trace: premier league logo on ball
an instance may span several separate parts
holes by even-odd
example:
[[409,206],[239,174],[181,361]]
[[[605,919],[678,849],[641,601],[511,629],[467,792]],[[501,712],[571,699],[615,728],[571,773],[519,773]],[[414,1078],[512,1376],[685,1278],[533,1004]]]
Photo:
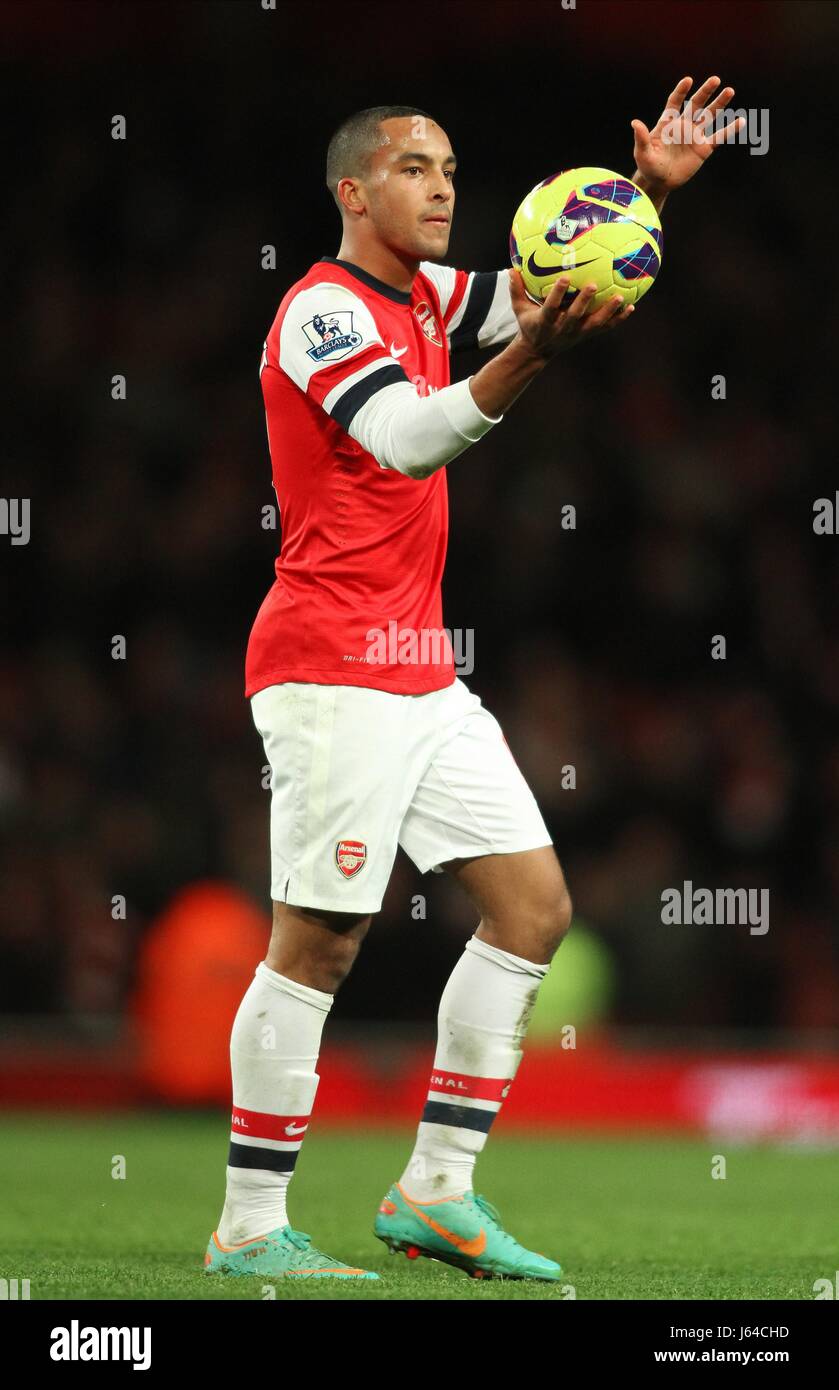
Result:
[[555,234],[558,240],[562,242],[567,242],[571,240],[575,233],[578,225],[577,221],[570,218],[563,214],[556,219],[554,225]]

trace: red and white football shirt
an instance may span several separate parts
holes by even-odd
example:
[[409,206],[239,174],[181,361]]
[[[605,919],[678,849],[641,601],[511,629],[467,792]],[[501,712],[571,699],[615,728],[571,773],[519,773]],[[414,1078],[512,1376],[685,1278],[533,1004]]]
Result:
[[396,290],[349,262],[325,256],[284,296],[266,341],[260,369],[275,489],[282,528],[281,551],[275,563],[276,578],[254,621],[246,657],[246,697],[272,684],[291,681],[362,686],[402,694],[418,694],[446,687],[456,679],[450,643],[421,637],[443,631],[441,584],[447,547],[448,513],[445,467],[420,480],[383,466],[347,432],[356,413],[376,392],[396,382],[410,382],[422,396],[449,385],[449,351],[461,347],[492,346],[509,340],[516,331],[506,272],[470,273],[423,262],[409,293]]

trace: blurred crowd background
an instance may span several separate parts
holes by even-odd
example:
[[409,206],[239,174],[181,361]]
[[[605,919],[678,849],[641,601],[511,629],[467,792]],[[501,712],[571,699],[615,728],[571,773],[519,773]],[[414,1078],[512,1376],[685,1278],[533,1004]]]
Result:
[[[242,691],[248,629],[272,580],[278,533],[262,529],[262,509],[274,501],[257,369],[264,337],[286,288],[340,241],[338,218],[322,180],[328,136],[346,114],[373,103],[415,101],[446,128],[460,161],[450,264],[484,270],[505,266],[511,214],[528,188],[558,168],[592,163],[633,173],[631,118],[653,122],[678,78],[715,73],[738,89],[733,104],[769,109],[769,153],[727,147],[664,208],[664,269],[628,327],[557,361],[480,445],[448,466],[451,526],[443,605],[447,626],[474,630],[475,668],[466,681],[496,716],[543,809],[571,887],[580,931],[609,975],[603,1014],[608,1025],[679,1030],[827,1030],[839,1024],[839,537],[813,534],[813,501],[837,490],[833,370],[827,344],[836,310],[827,108],[838,15],[834,5],[644,3],[429,4],[406,12],[390,5],[106,4],[3,5],[6,192],[0,217],[5,334],[4,495],[31,498],[31,542],[15,547],[2,537],[8,592],[0,667],[0,1013],[77,1020],[120,1016],[135,986],[138,957],[156,919],[186,885],[213,879],[239,888],[269,918],[268,795],[262,785],[263,750]],[[431,1020],[447,974],[477,922],[468,901],[440,875],[419,876],[400,852],[386,900],[334,1010],[345,1021]],[[696,886],[770,889],[770,931],[762,937],[735,926],[663,926],[660,893],[687,880]],[[477,370],[478,354],[452,359],[453,380]],[[126,401],[110,398],[114,373],[127,377]],[[110,139],[115,113],[126,115],[127,140]],[[277,270],[260,268],[264,245],[277,246]],[[577,507],[576,531],[559,525],[565,503]],[[727,660],[711,659],[714,635],[726,636]],[[112,896],[125,895],[126,920],[112,920]],[[726,377],[726,400],[712,400],[713,375]],[[114,635],[125,635],[127,659],[111,659]],[[563,789],[562,769],[576,767],[576,790]]]

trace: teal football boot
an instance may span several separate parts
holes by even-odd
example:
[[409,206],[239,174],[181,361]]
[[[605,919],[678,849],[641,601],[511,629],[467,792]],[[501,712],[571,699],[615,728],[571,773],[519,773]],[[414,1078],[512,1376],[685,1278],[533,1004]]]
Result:
[[386,1244],[392,1253],[404,1251],[409,1259],[425,1256],[459,1267],[474,1278],[534,1279],[551,1282],[558,1281],[562,1273],[561,1265],[541,1254],[526,1249],[502,1227],[498,1211],[482,1196],[470,1191],[457,1197],[422,1204],[408,1198],[399,1183],[394,1183],[380,1204],[374,1223],[374,1234]]
[[230,1247],[220,1244],[216,1231],[211,1236],[204,1259],[204,1273],[236,1276],[253,1274],[273,1278],[303,1279],[332,1277],[341,1279],[378,1280],[379,1274],[349,1266],[325,1254],[312,1245],[310,1236],[306,1233],[295,1230],[288,1224],[264,1235]]

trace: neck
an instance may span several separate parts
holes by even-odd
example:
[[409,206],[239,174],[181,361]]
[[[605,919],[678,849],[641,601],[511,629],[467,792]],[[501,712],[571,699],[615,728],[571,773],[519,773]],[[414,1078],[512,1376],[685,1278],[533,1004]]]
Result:
[[419,259],[405,253],[398,252],[380,243],[365,246],[350,238],[344,237],[336,258],[348,261],[359,267],[384,283],[403,293],[410,293],[414,279],[419,269]]

